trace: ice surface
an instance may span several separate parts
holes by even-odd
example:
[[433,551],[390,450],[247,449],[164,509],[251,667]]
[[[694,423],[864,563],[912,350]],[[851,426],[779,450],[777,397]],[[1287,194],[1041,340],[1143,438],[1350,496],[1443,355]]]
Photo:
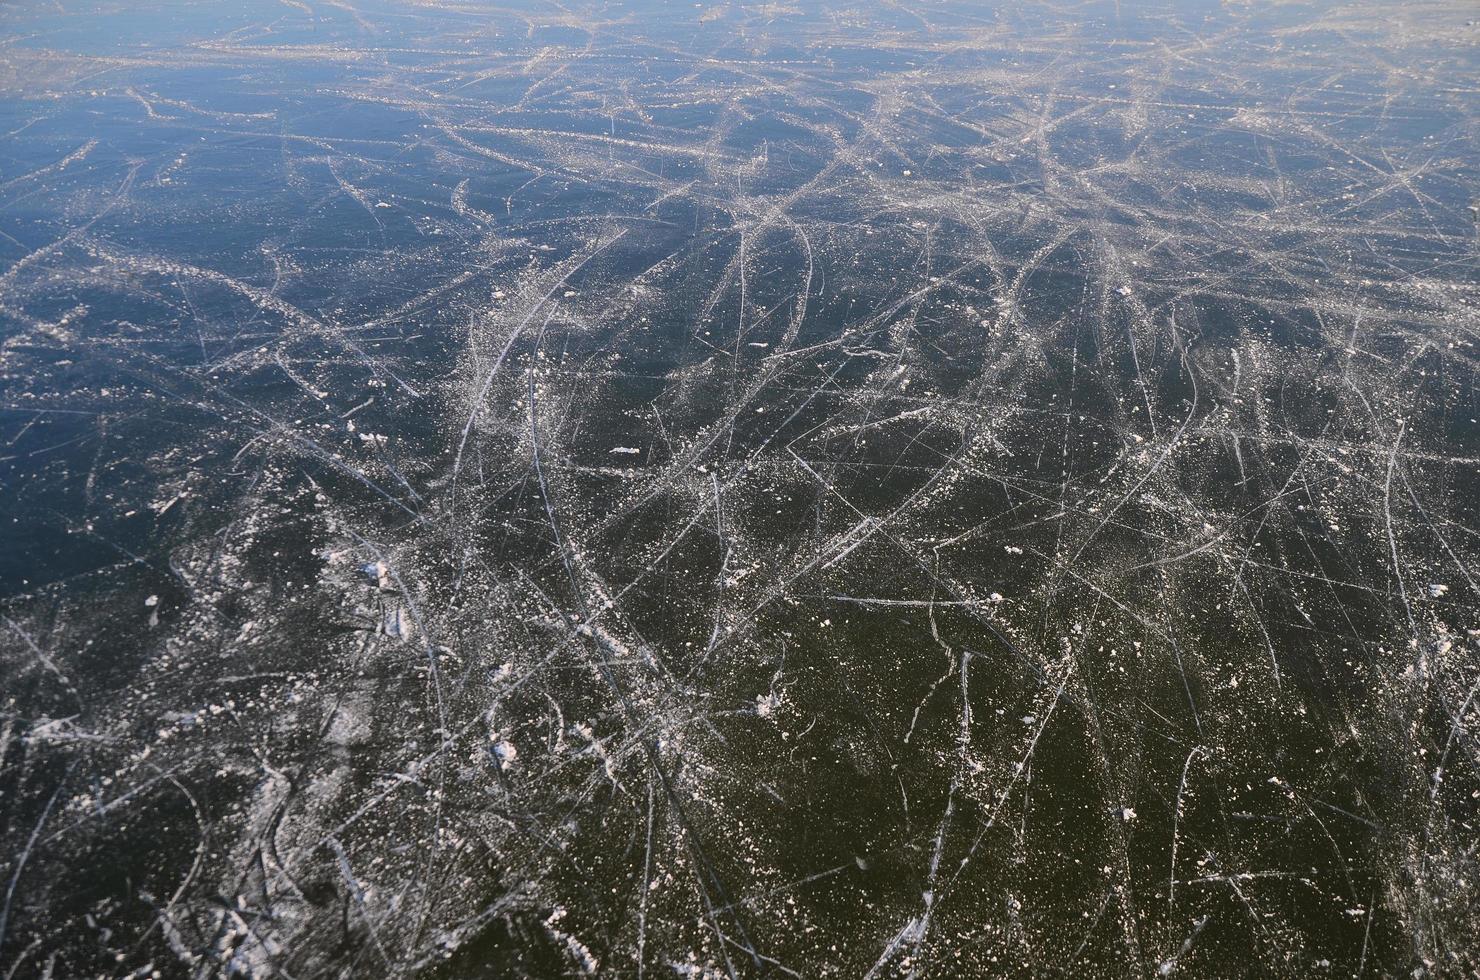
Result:
[[489,977],[1468,976],[1480,971],[1480,614],[1480,393],[1477,389],[1480,32],[1468,3],[568,4],[259,0],[242,4],[8,4],[0,17],[0,971],[7,976]]

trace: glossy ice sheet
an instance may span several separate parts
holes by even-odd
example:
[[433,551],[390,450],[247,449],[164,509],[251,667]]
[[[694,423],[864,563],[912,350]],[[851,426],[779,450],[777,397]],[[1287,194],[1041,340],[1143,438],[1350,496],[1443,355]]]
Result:
[[282,3],[10,3],[0,14],[0,867],[0,966],[14,976],[764,976],[837,977],[1467,975],[1478,969],[1478,541],[1477,12],[1467,3],[622,5],[286,0]]

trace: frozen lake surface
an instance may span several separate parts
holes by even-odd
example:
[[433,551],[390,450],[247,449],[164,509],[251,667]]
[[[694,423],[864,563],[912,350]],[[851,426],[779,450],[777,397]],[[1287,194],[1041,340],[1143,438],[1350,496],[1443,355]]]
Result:
[[0,970],[5,977],[1440,977],[1480,973],[1480,26],[1472,3],[517,3],[375,0],[63,2],[0,9]]

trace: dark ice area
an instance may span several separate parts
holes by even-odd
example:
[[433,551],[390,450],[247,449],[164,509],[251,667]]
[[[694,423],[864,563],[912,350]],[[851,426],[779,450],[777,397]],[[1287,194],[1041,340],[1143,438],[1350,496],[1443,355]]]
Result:
[[1473,977],[1480,971],[1480,8],[1470,2],[621,2],[28,0],[0,6],[0,977],[438,978]]

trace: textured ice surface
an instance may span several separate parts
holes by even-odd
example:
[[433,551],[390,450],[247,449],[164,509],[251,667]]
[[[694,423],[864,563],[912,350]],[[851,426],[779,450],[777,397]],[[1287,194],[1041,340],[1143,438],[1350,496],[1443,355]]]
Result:
[[525,4],[368,0],[172,4],[64,2],[0,10],[0,969],[6,976],[501,977],[1470,976],[1480,969],[1479,399],[1477,391],[1480,31],[1469,3]]

